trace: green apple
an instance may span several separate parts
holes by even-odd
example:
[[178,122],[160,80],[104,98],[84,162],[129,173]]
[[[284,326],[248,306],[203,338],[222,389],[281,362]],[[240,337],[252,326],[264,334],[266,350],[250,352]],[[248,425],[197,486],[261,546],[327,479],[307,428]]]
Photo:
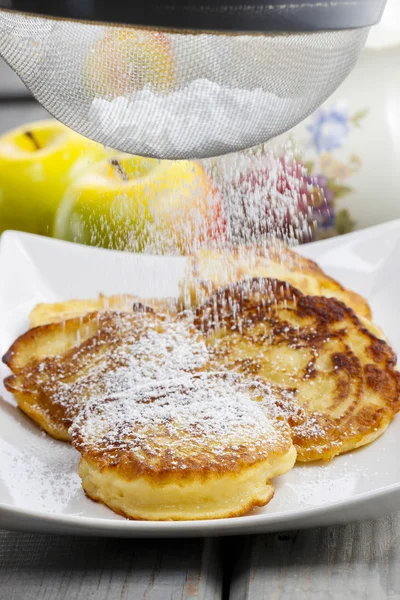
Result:
[[55,221],[54,236],[61,239],[110,248],[137,252],[148,251],[157,253],[170,252],[186,253],[191,251],[203,240],[220,231],[221,219],[220,204],[202,167],[197,163],[186,161],[164,161],[119,154],[95,165],[74,182],[67,191],[60,205]]
[[68,186],[80,172],[105,156],[105,151],[102,145],[90,141],[74,132],[55,120],[47,120],[33,123],[13,130],[0,137],[0,233],[9,228],[34,233],[47,235],[51,234],[54,218],[61,200]]

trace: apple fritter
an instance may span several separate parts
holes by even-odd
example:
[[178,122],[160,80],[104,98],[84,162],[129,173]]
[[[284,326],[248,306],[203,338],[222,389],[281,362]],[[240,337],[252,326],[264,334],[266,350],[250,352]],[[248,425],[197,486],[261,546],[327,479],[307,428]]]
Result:
[[291,469],[296,459],[296,454],[288,425],[270,413],[270,386],[248,384],[233,374],[202,373],[197,375],[190,374],[168,381],[156,382],[124,394],[119,394],[105,400],[93,399],[78,416],[71,429],[72,443],[81,454],[79,470],[83,488],[89,497],[105,504],[118,513],[133,519],[161,520],[208,519],[238,516],[247,512],[254,506],[265,506],[275,493],[270,479]]
[[41,303],[35,306],[29,316],[31,327],[60,322],[73,318],[82,316],[91,312],[104,311],[119,311],[128,312],[140,310],[141,307],[146,310],[152,309],[157,311],[172,314],[176,312],[175,303],[172,299],[155,299],[149,300],[126,294],[107,296],[100,294],[97,299],[77,299],[55,303]]
[[266,381],[280,387],[286,396],[280,399],[276,407],[289,420],[299,461],[329,460],[339,454],[371,442],[381,435],[400,408],[400,376],[396,369],[396,356],[385,340],[381,339],[368,330],[351,309],[336,299],[317,296],[306,296],[288,284],[268,279],[255,279],[240,282],[214,292],[203,305],[196,309],[194,323],[205,335],[214,368],[224,368]]
[[344,302],[358,314],[371,320],[372,315],[371,310],[366,300],[354,292],[345,288],[335,280],[330,277],[314,262],[301,256],[296,252],[281,244],[275,243],[267,249],[257,248],[239,248],[233,251],[202,250],[190,257],[187,277],[181,286],[181,304],[183,308],[189,308],[203,303],[207,297],[221,287],[233,284],[244,279],[249,279],[257,277],[276,279],[287,282],[307,295],[319,295],[327,297],[335,297]]
[[148,312],[125,313],[113,311],[92,313],[60,323],[45,325],[30,330],[17,339],[3,358],[13,374],[5,379],[5,388],[14,394],[20,408],[49,434],[58,439],[70,440],[69,428],[73,419],[94,394],[108,397],[157,379],[166,379],[187,371],[196,371],[206,364],[208,355],[202,336],[191,324]]

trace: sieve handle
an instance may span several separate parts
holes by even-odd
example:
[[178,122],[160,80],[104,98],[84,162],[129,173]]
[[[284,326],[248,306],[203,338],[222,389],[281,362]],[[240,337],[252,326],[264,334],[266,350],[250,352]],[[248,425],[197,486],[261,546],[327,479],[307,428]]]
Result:
[[289,32],[333,30],[368,27],[379,22],[387,0],[253,0],[249,3],[245,0],[210,0],[206,3],[200,0],[60,0],[0,0],[0,9],[5,9],[58,18],[87,20],[108,23],[155,27],[172,29],[209,30],[231,32]]

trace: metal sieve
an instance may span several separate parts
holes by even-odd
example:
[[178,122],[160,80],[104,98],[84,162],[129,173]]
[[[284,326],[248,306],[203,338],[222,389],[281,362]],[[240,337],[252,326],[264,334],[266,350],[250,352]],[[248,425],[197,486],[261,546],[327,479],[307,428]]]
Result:
[[95,0],[55,2],[50,1],[0,0],[0,53],[17,73],[40,103],[59,120],[80,133],[107,146],[129,153],[160,158],[183,159],[211,157],[251,147],[275,137],[294,126],[314,111],[338,86],[352,69],[365,42],[370,26],[379,20],[386,0],[292,1],[284,5],[280,0],[254,1],[249,5],[240,4],[237,0],[214,1],[210,6],[188,0],[151,0],[144,2],[99,2]]

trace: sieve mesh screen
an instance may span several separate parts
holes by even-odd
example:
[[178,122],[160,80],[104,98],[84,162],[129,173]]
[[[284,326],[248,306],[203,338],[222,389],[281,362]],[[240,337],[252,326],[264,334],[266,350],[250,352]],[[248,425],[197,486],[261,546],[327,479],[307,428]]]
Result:
[[242,35],[145,30],[118,26],[105,26],[73,21],[47,19],[0,11],[0,53],[19,75],[40,103],[59,120],[80,133],[103,144],[129,153],[161,158],[178,159],[211,157],[254,146],[270,139],[291,128],[315,110],[337,87],[351,70],[367,37],[368,28],[310,33]]

